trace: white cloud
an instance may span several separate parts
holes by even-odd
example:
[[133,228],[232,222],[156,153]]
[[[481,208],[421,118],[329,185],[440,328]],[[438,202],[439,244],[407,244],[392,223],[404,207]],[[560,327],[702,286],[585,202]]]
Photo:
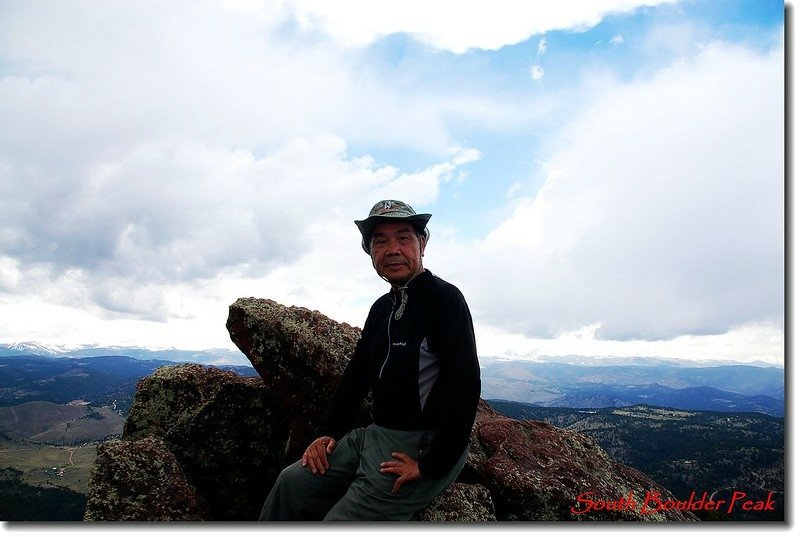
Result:
[[[410,173],[375,164],[370,158],[347,158],[345,142],[335,137],[290,140],[258,159],[248,151],[186,143],[138,145],[111,163],[93,162],[84,176],[67,177],[63,185],[45,184],[15,190],[10,198],[18,205],[12,218],[0,217],[2,250],[15,258],[5,257],[0,269],[0,283],[8,293],[47,293],[52,303],[78,305],[118,316],[161,320],[184,313],[166,298],[175,285],[215,281],[222,274],[236,274],[251,279],[286,266],[296,275],[300,263],[320,257],[336,261],[342,254],[331,250],[329,238],[318,242],[315,234],[330,235],[333,223],[360,214],[377,199],[398,198],[420,206],[436,201],[440,184],[450,180],[458,165],[479,158],[479,153],[466,148],[453,153],[453,162],[444,162]],[[347,264],[326,268],[324,263],[309,265],[338,279],[346,278]],[[307,289],[318,289],[306,267]],[[15,189],[15,182],[9,178],[0,188]],[[356,245],[354,225],[345,235]]]
[[530,75],[533,80],[538,82],[543,78],[545,73],[543,68],[538,65],[533,65],[530,69]]
[[[240,296],[263,296],[320,310],[338,320],[360,325],[371,301],[385,289],[359,248],[353,218],[363,216],[377,198],[398,198],[435,213],[445,185],[453,190],[480,166],[461,168],[494,150],[492,136],[520,148],[531,129],[549,142],[535,154],[548,183],[535,198],[515,198],[538,187],[536,180],[505,187],[511,217],[482,242],[459,244],[456,226],[441,221],[425,263],[463,287],[481,328],[483,345],[512,333],[517,349],[606,348],[610,337],[626,338],[655,352],[654,336],[690,346],[702,338],[709,342],[783,313],[774,303],[781,291],[782,199],[770,177],[780,172],[782,56],[763,57],[722,44],[708,46],[697,55],[704,29],[691,24],[660,25],[645,44],[652,58],[678,54],[683,60],[651,77],[618,84],[611,74],[576,74],[577,83],[557,94],[496,93],[468,85],[448,86],[447,76],[412,92],[408,81],[425,72],[388,67],[359,47],[400,31],[437,49],[460,53],[471,48],[496,49],[556,29],[582,30],[598,23],[605,14],[660,3],[614,0],[587,2],[405,3],[230,0],[215,3],[143,2],[98,6],[92,2],[3,4],[0,22],[0,337],[68,343],[141,344],[198,348],[229,345],[224,328],[227,305]],[[548,134],[555,120],[577,112],[579,118],[556,136]],[[403,152],[428,155],[419,166],[403,165]],[[454,56],[435,53],[447,73]],[[541,36],[536,55],[553,54]],[[538,64],[528,73],[536,81],[546,74]],[[486,172],[471,183],[491,183],[496,177]],[[486,147],[472,147],[475,139],[489,140]],[[348,154],[356,148],[381,155]]]
[[713,38],[713,28],[699,21],[679,20],[659,23],[655,25],[649,30],[643,43],[643,50],[650,54],[653,58],[692,58],[697,52],[699,46]]
[[455,165],[460,165],[465,164],[479,160],[482,158],[482,153],[478,150],[474,148],[464,148],[456,146],[450,149],[451,154],[454,154],[453,163]]
[[384,36],[396,33],[407,33],[422,42],[439,49],[460,53],[472,48],[496,50],[504,46],[521,42],[532,36],[554,30],[583,30],[599,23],[606,14],[629,12],[643,6],[651,6],[669,2],[674,0],[608,0],[544,2],[519,2],[515,0],[498,0],[494,2],[475,2],[408,0],[404,2],[378,2],[367,0],[355,0],[332,2],[317,0],[291,0],[302,24],[306,29],[319,29],[347,46],[365,46]]
[[620,44],[624,43],[624,38],[621,33],[616,33],[609,41],[609,43],[617,45]]
[[514,359],[543,359],[561,356],[579,356],[608,358],[625,357],[654,357],[679,362],[761,362],[780,367],[784,366],[784,333],[781,326],[770,323],[754,323],[733,327],[725,333],[709,335],[685,335],[659,340],[608,340],[597,336],[601,324],[597,323],[549,338],[532,338],[517,334],[509,333],[492,326],[476,325],[480,355]]
[[[87,308],[97,315],[162,320],[178,313],[174,302],[164,297],[179,283],[212,281],[229,269],[249,277],[291,264],[309,253],[311,231],[324,219],[359,214],[379,197],[398,197],[422,205],[436,200],[440,184],[458,176],[457,167],[481,157],[477,150],[454,146],[443,115],[450,113],[435,97],[404,92],[379,79],[346,51],[291,34],[289,8],[282,3],[238,2],[199,4],[140,2],[99,8],[91,2],[46,5],[31,3],[4,5],[0,25],[0,64],[9,72],[0,78],[0,198],[0,289],[11,295],[31,292],[57,304]],[[441,155],[440,161],[420,169],[402,170],[374,162],[370,157],[346,154],[349,143],[370,142]]]
[[396,144],[432,152],[444,152],[452,143],[438,104],[427,95],[404,91],[377,78],[360,58],[325,41],[314,41],[285,30],[290,18],[288,8],[279,3],[263,3],[260,15],[224,4],[142,2],[99,8],[92,2],[47,5],[24,3],[5,5],[0,20],[0,60],[11,66],[11,75],[0,79],[0,120],[13,127],[0,130],[0,145],[6,154],[47,163],[79,162],[138,140],[189,139],[232,147],[262,148],[289,138],[335,133],[353,143],[364,142]]
[[533,337],[549,337],[601,322],[598,336],[607,339],[668,339],[683,334],[721,334],[748,322],[783,322],[783,54],[780,48],[764,56],[723,42],[705,46],[692,61],[681,61],[645,80],[597,87],[595,104],[550,142],[553,151],[542,170],[548,179],[535,198],[514,201],[511,217],[483,240],[468,246],[474,257],[467,263],[450,262],[473,295],[479,321]]

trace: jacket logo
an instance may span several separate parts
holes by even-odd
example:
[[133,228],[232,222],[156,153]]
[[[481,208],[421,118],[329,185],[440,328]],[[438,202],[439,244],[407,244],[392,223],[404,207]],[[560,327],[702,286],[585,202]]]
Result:
[[399,346],[405,347],[408,344],[405,342],[396,342],[392,343],[392,346],[398,347]]

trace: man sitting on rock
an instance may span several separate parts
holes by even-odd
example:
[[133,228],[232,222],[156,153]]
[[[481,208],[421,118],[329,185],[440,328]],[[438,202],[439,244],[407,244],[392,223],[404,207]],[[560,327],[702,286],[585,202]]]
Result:
[[[393,200],[377,202],[365,220],[355,222],[362,234],[362,248],[370,255],[377,274],[391,284],[391,290],[373,304],[352,357],[330,403],[317,428],[314,439],[297,462],[282,471],[264,505],[260,520],[408,520],[456,478],[464,466],[480,393],[480,375],[471,315],[461,291],[422,267],[422,260],[429,237],[427,226],[431,214],[416,214],[408,204]],[[373,400],[373,424],[347,432],[349,421],[371,388]]]

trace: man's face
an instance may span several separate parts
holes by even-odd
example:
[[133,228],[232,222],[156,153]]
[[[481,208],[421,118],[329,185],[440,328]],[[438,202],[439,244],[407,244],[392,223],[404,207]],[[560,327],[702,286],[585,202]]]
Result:
[[387,222],[376,225],[371,240],[371,254],[373,265],[379,275],[385,278],[393,285],[403,285],[423,270],[422,263],[422,258],[424,247],[414,229],[410,224],[402,222]]

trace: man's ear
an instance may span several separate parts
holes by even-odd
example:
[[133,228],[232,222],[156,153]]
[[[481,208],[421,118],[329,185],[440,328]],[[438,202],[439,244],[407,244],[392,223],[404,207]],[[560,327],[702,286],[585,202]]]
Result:
[[424,257],[424,252],[426,245],[427,240],[425,236],[423,235],[418,235],[419,239],[420,247],[420,251],[421,257]]

